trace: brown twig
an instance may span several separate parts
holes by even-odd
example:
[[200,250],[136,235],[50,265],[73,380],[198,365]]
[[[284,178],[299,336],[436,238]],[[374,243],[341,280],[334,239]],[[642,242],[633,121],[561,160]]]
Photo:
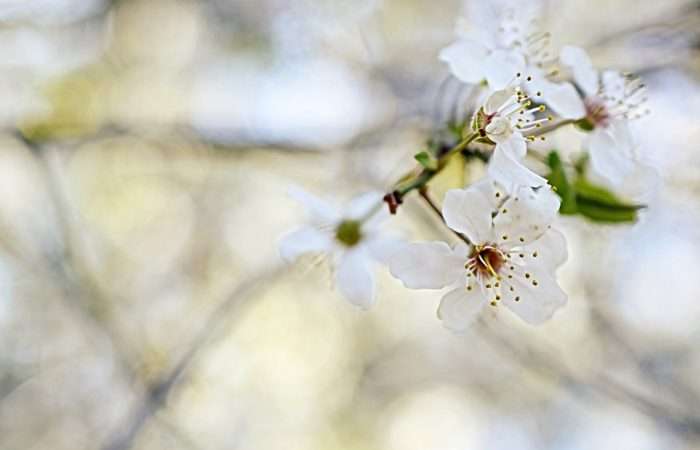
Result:
[[440,209],[430,196],[426,186],[419,189],[419,193],[421,197],[435,214],[439,217],[443,224],[445,224],[458,238],[464,242],[469,245],[471,244],[468,238],[462,234],[456,231],[449,227],[446,223],[443,215]]

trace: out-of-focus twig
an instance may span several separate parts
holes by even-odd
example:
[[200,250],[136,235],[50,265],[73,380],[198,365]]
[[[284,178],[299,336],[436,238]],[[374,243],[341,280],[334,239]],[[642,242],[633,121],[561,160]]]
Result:
[[252,277],[238,285],[228,297],[207,318],[200,327],[199,331],[185,352],[171,370],[150,386],[141,404],[129,417],[125,425],[100,448],[104,450],[127,450],[131,447],[135,439],[151,417],[165,405],[168,396],[196,357],[205,347],[214,334],[228,321],[244,315],[243,309],[248,305],[254,294],[260,294],[263,287],[285,273],[285,266],[276,266]]

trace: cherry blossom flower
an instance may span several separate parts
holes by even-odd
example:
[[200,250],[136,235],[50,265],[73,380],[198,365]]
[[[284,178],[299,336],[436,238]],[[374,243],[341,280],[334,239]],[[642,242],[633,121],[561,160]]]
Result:
[[657,174],[654,169],[643,162],[629,129],[628,121],[642,116],[648,112],[645,107],[646,101],[646,89],[640,79],[612,70],[596,71],[585,51],[577,47],[568,46],[562,49],[561,59],[563,64],[571,69],[574,79],[584,93],[584,112],[576,119],[581,119],[584,127],[592,129],[584,145],[588,149],[590,158],[590,168],[610,186],[625,196],[631,198],[641,198],[655,182]]
[[375,302],[375,284],[373,268],[376,262],[386,263],[389,257],[399,244],[397,240],[382,233],[379,226],[388,215],[384,208],[375,211],[377,205],[382,205],[382,194],[373,191],[353,198],[342,212],[329,203],[298,188],[291,188],[290,195],[306,207],[310,219],[308,224],[283,236],[279,244],[280,254],[285,261],[292,261],[304,254],[319,254],[328,255],[335,272],[335,284],[342,295],[351,303],[363,309],[369,308]]
[[541,92],[545,103],[554,111],[566,119],[580,115],[583,111],[579,95],[571,83],[553,81],[558,73],[556,56],[550,48],[550,34],[536,29],[536,20],[522,21],[514,14],[505,18],[497,30],[487,32],[480,37],[474,33],[466,34],[440,52],[439,58],[448,64],[453,75],[465,83],[476,84],[485,80],[491,89],[500,90],[507,87],[514,73],[523,73],[531,78],[531,82],[526,88],[529,93]]
[[[535,136],[524,136],[523,134],[539,128],[541,124],[551,120],[551,117],[535,119],[534,114],[545,111],[544,105],[532,107],[532,102],[529,96],[525,94],[520,86],[509,87],[492,93],[475,115],[472,126],[481,136],[496,144],[488,170],[489,175],[504,186],[519,185],[536,187],[546,185],[546,180],[523,165],[522,161],[527,152],[526,140],[534,140]],[[520,78],[521,74],[517,74],[515,78]]]
[[604,129],[617,122],[641,117],[648,112],[645,107],[647,99],[645,86],[639,78],[613,70],[606,70],[599,72],[594,68],[588,55],[582,48],[571,46],[566,46],[562,49],[560,59],[562,64],[570,69],[576,83],[584,94],[582,113],[572,118],[577,119],[587,119],[591,128],[600,128]]
[[407,287],[414,289],[439,289],[450,286],[450,290],[443,296],[437,314],[446,327],[455,331],[463,331],[474,321],[480,311],[487,305],[496,308],[502,304],[529,324],[540,324],[551,318],[555,311],[566,303],[567,297],[558,285],[555,276],[555,271],[567,258],[566,243],[562,234],[550,227],[558,212],[559,200],[549,187],[538,188],[519,187],[510,194],[497,182],[487,179],[467,189],[451,190],[446,194],[442,211],[448,227],[467,237],[472,245],[460,244],[453,247],[444,242],[425,242],[408,244],[394,254],[390,261],[390,272]]

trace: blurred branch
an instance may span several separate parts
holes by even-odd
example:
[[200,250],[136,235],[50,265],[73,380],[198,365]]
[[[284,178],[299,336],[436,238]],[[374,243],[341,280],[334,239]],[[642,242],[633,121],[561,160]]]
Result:
[[[232,316],[239,317],[243,314],[242,308],[247,304],[246,300],[259,290],[262,285],[275,279],[285,272],[285,266],[275,266],[264,271],[237,285],[233,290],[205,320],[186,351],[178,360],[173,368],[148,387],[140,405],[127,419],[122,428],[101,447],[106,450],[124,450],[129,449],[140,432],[152,416],[165,406],[168,396],[196,357],[204,348],[213,335]],[[19,131],[14,135],[27,146],[42,163],[49,185],[50,195],[56,210],[64,248],[61,255],[47,255],[55,270],[57,278],[65,290],[65,298],[83,299],[88,298],[103,298],[105,294],[99,289],[99,285],[92,279],[81,257],[80,233],[74,233],[69,204],[56,167],[58,157],[55,152],[26,137]],[[89,318],[102,332],[107,334],[116,349],[120,350],[118,335],[111,328],[108,321],[96,316],[92,308],[83,301],[77,303],[81,306],[78,310]],[[132,381],[138,379],[135,375],[131,364],[122,351],[117,351],[117,356]],[[107,128],[101,134],[102,139],[107,135],[119,135],[124,131],[117,128]]]
[[129,449],[140,432],[152,416],[165,406],[168,396],[196,357],[205,347],[215,333],[223,327],[227,320],[243,316],[242,308],[249,305],[252,296],[256,293],[260,294],[261,289],[287,271],[284,266],[278,266],[266,270],[239,284],[227,298],[207,318],[203,323],[188,349],[171,370],[148,388],[141,405],[137,409],[127,420],[121,431],[117,433],[102,446],[102,450],[125,450]]
[[[51,252],[44,255],[49,263],[50,276],[60,287],[65,304],[78,313],[90,323],[92,329],[105,336],[115,350],[115,356],[118,361],[120,370],[123,370],[129,379],[135,379],[135,373],[131,359],[126,356],[126,351],[117,332],[96,311],[91,305],[97,303],[104,304],[108,301],[106,294],[94,280],[82,255],[80,239],[81,233],[73,232],[72,209],[56,166],[56,155],[48,151],[40,144],[30,140],[19,132],[14,134],[34,154],[43,170],[48,184],[47,188],[56,218],[61,241],[57,244],[59,248],[57,253]],[[42,269],[33,262],[26,263],[29,274]]]
[[695,415],[696,411],[684,411],[658,399],[650,398],[615,380],[605,373],[601,373],[592,379],[587,380],[577,376],[574,371],[565,365],[552,349],[546,351],[542,345],[537,346],[524,344],[522,339],[506,339],[501,332],[489,327],[485,321],[480,321],[480,327],[481,335],[484,341],[507,359],[516,361],[523,367],[548,379],[558,381],[573,393],[578,394],[573,388],[578,387],[632,407],[679,435],[689,440],[695,440],[700,438],[700,416]]

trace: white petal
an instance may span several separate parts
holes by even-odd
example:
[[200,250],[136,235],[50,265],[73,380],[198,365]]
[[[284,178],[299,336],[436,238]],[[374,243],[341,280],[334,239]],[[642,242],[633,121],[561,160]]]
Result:
[[638,160],[636,154],[636,149],[626,124],[618,121],[607,128],[596,129],[590,134],[587,145],[590,158],[590,166],[594,175],[601,177],[603,183],[610,187],[618,194],[627,199],[636,200],[642,199],[655,188],[658,181],[658,174],[656,170]]
[[527,152],[527,146],[525,140],[521,134],[515,134],[508,140],[500,143],[499,147],[515,158],[520,159],[524,158]]
[[536,190],[526,187],[521,187],[516,190],[512,197],[505,202],[493,220],[497,242],[502,246],[506,248],[518,247],[534,241],[544,234],[557,215],[561,199],[546,185]]
[[388,266],[394,254],[401,250],[407,243],[400,239],[392,237],[380,236],[368,238],[365,244],[371,256],[375,261]]
[[642,202],[648,199],[649,195],[657,189],[660,182],[660,177],[658,171],[654,168],[640,162],[635,161],[634,169],[627,176],[616,192],[622,197],[628,200],[636,202]]
[[444,199],[442,211],[446,224],[454,230],[464,234],[472,243],[481,243],[488,242],[492,236],[491,214],[493,210],[491,199],[487,198],[481,190],[472,188],[467,189],[454,189],[447,192]]
[[[536,266],[528,266],[520,270],[511,278],[503,277],[502,303],[526,322],[535,325],[540,324],[551,318],[555,311],[567,303],[567,295],[561,290],[554,277],[549,274],[547,270]],[[525,273],[529,275],[526,279]]]
[[524,57],[520,53],[511,51],[501,50],[495,50],[485,60],[484,67],[486,78],[490,88],[496,90],[505,88],[511,81],[515,79],[517,73],[523,73],[526,67]]
[[471,246],[462,241],[460,241],[454,245],[452,250],[455,257],[460,258],[460,261],[466,261],[468,256],[471,252]]
[[492,211],[496,211],[506,199],[509,193],[506,187],[489,177],[485,177],[470,186],[470,189],[478,190],[489,200]]
[[624,122],[617,121],[608,128],[599,128],[595,130],[590,134],[588,142],[591,166],[596,173],[602,176],[614,185],[621,183],[634,169],[635,162],[633,158],[635,145],[632,140],[629,130]]
[[466,39],[460,39],[442,50],[439,55],[440,60],[446,62],[449,66],[450,70],[455,77],[464,82],[473,84],[478,83],[485,79],[485,71],[483,66],[483,62],[487,55],[487,49],[481,44],[475,41]]
[[288,190],[289,195],[306,207],[311,217],[314,221],[327,224],[337,222],[340,218],[339,211],[329,203],[322,199],[311,194],[297,186],[291,186]]
[[[383,193],[376,191],[373,191],[364,193],[353,198],[348,204],[344,212],[344,217],[348,219],[358,220],[364,218],[374,209],[382,205],[382,199],[384,195]],[[387,208],[380,208],[383,210]]]
[[367,256],[363,249],[352,249],[344,253],[340,258],[336,268],[336,284],[340,292],[348,301],[357,306],[364,309],[368,308],[374,303],[375,297],[375,288],[374,275],[371,268],[372,262]]
[[402,281],[405,286],[412,289],[438,289],[449,285],[457,281],[464,272],[465,259],[460,257],[444,242],[424,242],[407,244],[398,250],[391,258],[389,266],[392,275]]
[[549,228],[544,234],[534,241],[529,244],[522,247],[521,250],[528,262],[536,262],[553,274],[568,258],[567,242],[563,234],[557,230]]
[[542,90],[543,99],[552,110],[565,119],[579,119],[586,116],[586,109],[582,98],[572,84],[568,83],[557,84],[555,83],[548,83]]
[[585,51],[581,47],[568,46],[564,46],[560,53],[560,59],[563,64],[571,68],[573,75],[575,81],[587,95],[595,95],[599,87],[599,79],[597,71],[594,68],[590,59]]
[[485,301],[485,297],[479,289],[474,289],[467,291],[465,287],[460,287],[447,293],[442,299],[438,311],[438,316],[442,321],[444,326],[452,331],[459,332],[465,331],[474,321],[479,313],[483,308]]
[[516,132],[511,123],[510,119],[506,118],[507,117],[496,116],[485,126],[485,131],[489,139],[498,144],[507,142],[515,136]]
[[625,151],[626,142],[616,141],[615,137],[607,130],[603,128],[596,128],[590,135],[588,141],[588,147],[591,167],[596,173],[604,178],[614,185],[625,177],[632,166],[622,155]]
[[502,90],[497,90],[488,96],[488,97],[484,103],[484,112],[487,114],[492,114],[496,112],[505,102],[510,100],[515,94],[515,91],[512,89],[500,89]]
[[511,145],[505,146],[498,144],[491,157],[487,170],[489,176],[502,185],[509,187],[516,185],[525,186],[532,186],[534,187],[546,185],[546,179],[538,175],[525,166],[513,155],[514,151],[510,149]]
[[323,252],[329,251],[332,244],[332,238],[326,233],[320,231],[312,227],[308,226],[289,233],[281,238],[279,244],[279,249],[281,257],[286,261],[292,261],[301,255],[306,253]]

